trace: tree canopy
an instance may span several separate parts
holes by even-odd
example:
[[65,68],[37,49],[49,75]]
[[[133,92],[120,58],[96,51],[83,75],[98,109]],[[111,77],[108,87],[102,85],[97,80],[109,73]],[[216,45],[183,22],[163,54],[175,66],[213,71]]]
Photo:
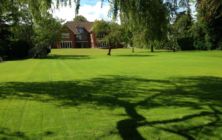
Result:
[[93,29],[98,39],[99,37],[98,43],[103,43],[107,44],[108,49],[109,47],[108,55],[111,55],[111,52],[112,48],[116,48],[121,46],[124,44],[121,44],[125,41],[124,34],[124,28],[120,25],[116,23],[112,22],[107,22],[103,20],[98,20],[94,22]]
[[[222,38],[221,40],[222,32],[222,1],[220,0],[199,0],[197,1],[198,19],[199,30],[198,30],[197,34],[202,34],[199,39],[201,40],[199,41],[205,42],[207,48],[210,49],[222,48]],[[203,39],[200,39],[201,38]]]
[[75,16],[73,20],[73,21],[80,22],[84,22],[88,21],[84,16],[80,15],[76,16]]
[[[10,1],[0,0],[0,25],[1,27],[0,32],[1,36],[0,41],[0,55],[6,57],[7,59],[16,58],[15,56],[24,57],[28,57],[28,53],[23,52],[29,52],[35,48],[35,51],[32,51],[30,57],[36,57],[38,53],[42,53],[42,51],[47,52],[47,48],[55,41],[55,37],[59,30],[60,26],[60,21],[52,17],[48,10],[51,5],[51,1],[41,0],[37,1],[33,0],[14,0]],[[47,55],[47,53],[44,54]]]

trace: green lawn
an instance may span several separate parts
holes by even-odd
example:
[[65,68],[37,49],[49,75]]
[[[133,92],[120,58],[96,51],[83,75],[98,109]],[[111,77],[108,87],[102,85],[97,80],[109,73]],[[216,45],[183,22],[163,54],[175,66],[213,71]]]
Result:
[[160,52],[150,53],[145,50],[136,50],[136,54],[132,54],[130,49],[117,49],[113,50],[113,56],[106,56],[107,50],[93,49],[58,49],[53,51],[47,59],[33,59],[17,61],[12,61],[0,63],[0,139],[5,140],[37,140],[41,139],[48,140],[96,140],[100,139],[105,140],[176,140],[222,140],[222,51],[198,52]]

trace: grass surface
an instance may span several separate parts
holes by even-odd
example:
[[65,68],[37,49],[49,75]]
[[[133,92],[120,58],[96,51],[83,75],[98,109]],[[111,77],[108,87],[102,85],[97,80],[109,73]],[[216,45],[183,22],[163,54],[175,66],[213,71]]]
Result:
[[113,56],[106,56],[106,50],[92,49],[58,49],[53,51],[47,59],[33,59],[18,61],[13,61],[5,62],[0,64],[0,139],[8,140],[37,140],[41,139],[48,140],[71,140],[75,139],[80,140],[93,139],[116,140],[122,139],[127,140],[142,140],[146,139],[159,140],[191,140],[195,139],[200,140],[222,140],[222,52],[218,51],[204,52],[161,52],[149,53],[143,50],[138,50],[133,55],[129,49],[119,49],[113,50]]

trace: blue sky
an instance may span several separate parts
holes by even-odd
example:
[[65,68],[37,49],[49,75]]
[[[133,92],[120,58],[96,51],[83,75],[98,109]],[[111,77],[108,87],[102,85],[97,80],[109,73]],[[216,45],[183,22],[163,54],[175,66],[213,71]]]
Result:
[[[81,0],[81,5],[96,5],[96,4],[98,0]],[[101,0],[99,0],[99,1],[100,1]]]
[[[95,5],[99,2],[101,2],[101,0],[81,0],[80,3],[81,1],[81,5]],[[104,0],[104,3],[107,4],[108,2],[108,0]]]

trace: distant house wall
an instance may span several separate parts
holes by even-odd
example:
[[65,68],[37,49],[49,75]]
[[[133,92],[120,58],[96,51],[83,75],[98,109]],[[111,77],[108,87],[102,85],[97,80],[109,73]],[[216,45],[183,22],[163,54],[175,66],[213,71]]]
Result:
[[91,43],[90,34],[85,28],[81,27],[77,27],[76,30],[77,28],[76,39],[76,47],[79,48],[91,48]]
[[76,46],[76,37],[75,35],[71,30],[64,26],[63,29],[62,29],[59,37],[60,39],[53,48],[64,48],[64,46],[63,42],[72,42],[69,44],[72,44],[66,47],[75,48]]
[[[69,22],[69,24],[65,24],[61,31],[59,38],[60,38],[59,40],[53,48],[96,48],[97,46],[97,41],[95,33],[90,30],[92,29],[88,29],[92,27],[92,25],[90,22],[91,26],[87,26],[90,24],[81,24],[79,25],[76,23]],[[87,25],[86,28],[82,25]]]

